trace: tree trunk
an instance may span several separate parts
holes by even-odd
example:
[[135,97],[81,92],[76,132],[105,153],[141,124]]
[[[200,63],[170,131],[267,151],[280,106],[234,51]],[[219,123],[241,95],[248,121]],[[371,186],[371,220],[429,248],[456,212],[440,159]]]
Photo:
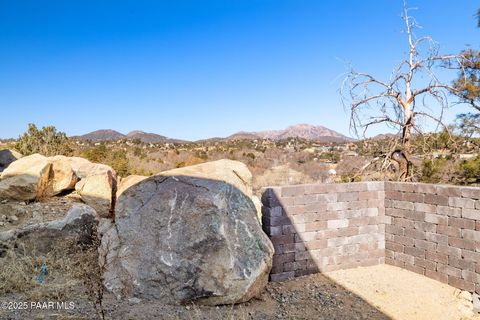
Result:
[[405,170],[401,174],[400,179],[404,181],[408,181],[412,180],[413,176],[413,166],[411,160],[412,153],[411,138],[411,128],[413,124],[413,116],[409,113],[405,113],[405,125],[403,129],[402,137],[403,153],[406,163]]

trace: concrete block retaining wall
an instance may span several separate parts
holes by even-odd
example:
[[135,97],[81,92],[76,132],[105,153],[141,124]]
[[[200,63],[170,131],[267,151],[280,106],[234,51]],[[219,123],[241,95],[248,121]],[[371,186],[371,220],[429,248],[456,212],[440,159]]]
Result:
[[406,183],[395,183],[385,182],[385,203],[386,213],[391,219],[391,223],[386,226],[386,242],[385,259],[386,263],[398,266],[448,284],[463,290],[480,292],[480,188]]
[[464,290],[480,293],[480,188],[409,183],[385,182],[363,182],[343,184],[314,184],[265,188],[262,197],[263,228],[273,242],[275,249],[271,280],[278,281],[312,273],[386,263],[398,266],[421,274]]
[[264,193],[262,198],[263,206],[263,224],[265,232],[270,236],[275,248],[271,281],[277,281],[321,271],[327,271],[383,263],[385,256],[385,223],[390,220],[385,214],[384,199],[385,195],[383,182],[369,182],[367,183],[341,184],[325,184],[290,186],[274,188],[268,188]]

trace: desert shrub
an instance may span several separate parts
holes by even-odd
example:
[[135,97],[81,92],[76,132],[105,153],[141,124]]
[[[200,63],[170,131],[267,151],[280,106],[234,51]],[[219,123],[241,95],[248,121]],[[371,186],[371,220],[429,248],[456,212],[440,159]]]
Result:
[[208,153],[206,151],[198,150],[195,153],[195,157],[196,157],[202,160],[207,160],[208,158]]
[[82,152],[82,156],[92,162],[96,163],[100,163],[104,162],[107,158],[108,153],[105,145],[100,145],[86,150]]
[[428,159],[428,158],[423,160],[421,172],[422,172],[420,180],[423,182],[430,183],[437,183],[442,181],[443,174],[448,161],[444,158]]
[[54,126],[41,127],[43,129],[38,129],[35,124],[29,124],[26,132],[20,136],[14,147],[17,150],[24,155],[30,155],[35,153],[39,153],[46,156],[61,155],[71,155],[73,150],[70,146],[66,134],[62,132],[58,132]]
[[464,183],[476,183],[480,182],[480,157],[477,157],[472,159],[466,160],[464,161],[459,164],[459,174]]
[[112,167],[116,171],[118,175],[123,176],[127,176],[130,172],[129,162],[125,151],[119,150],[108,150],[105,145],[99,145],[92,148],[83,151],[81,155],[85,158],[95,163],[101,163],[106,164]]
[[179,168],[185,167],[185,162],[179,162],[177,163],[176,163],[175,167],[178,168]]
[[135,147],[133,151],[134,156],[139,157],[142,155],[142,151],[141,148],[137,147]]
[[129,166],[129,162],[126,156],[126,153],[121,151],[115,151],[110,154],[110,155],[107,160],[106,164],[110,165],[117,173],[117,174],[121,176],[125,176],[129,175],[130,171]]

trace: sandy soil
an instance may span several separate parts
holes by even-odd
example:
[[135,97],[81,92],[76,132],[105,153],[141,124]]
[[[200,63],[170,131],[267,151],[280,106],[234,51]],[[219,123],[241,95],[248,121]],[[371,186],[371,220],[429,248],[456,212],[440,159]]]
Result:
[[[303,277],[280,283],[269,283],[265,291],[258,299],[254,299],[248,303],[236,306],[209,307],[192,305],[178,306],[163,305],[156,302],[130,300],[119,302],[110,296],[105,300],[106,319],[203,319],[207,320],[260,319],[264,320],[275,319],[314,319],[318,320],[343,319],[365,319],[432,320],[480,320],[480,315],[474,316],[467,301],[459,296],[459,291],[449,286],[405,270],[387,265],[361,268],[332,272],[325,275],[319,274]],[[73,299],[78,307],[74,310],[60,312],[25,311],[8,312],[0,310],[0,319],[96,319],[93,309],[88,302]],[[0,297],[0,303],[6,299]]]
[[450,286],[409,271],[397,267],[386,265],[379,265],[371,267],[337,271],[326,274],[330,279],[356,294],[372,305],[377,309],[393,319],[411,320],[430,319],[442,320],[459,319],[471,319],[480,320],[480,315],[474,315],[471,304],[463,298],[461,291]]

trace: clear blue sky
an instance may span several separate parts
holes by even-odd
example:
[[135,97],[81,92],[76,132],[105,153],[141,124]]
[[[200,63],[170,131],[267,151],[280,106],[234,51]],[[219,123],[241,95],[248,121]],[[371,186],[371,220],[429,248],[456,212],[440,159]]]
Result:
[[[302,0],[250,0],[102,1],[78,0],[46,1],[0,0],[0,138],[15,137],[25,130],[28,122],[44,125],[52,124],[71,135],[81,134],[98,129],[109,128],[124,132],[137,129],[183,139],[197,139],[215,136],[225,136],[240,130],[279,129],[295,123],[320,124],[348,135],[348,115],[344,112],[338,93],[340,82],[336,77],[346,70],[343,60],[349,61],[359,69],[387,77],[406,51],[400,16],[402,5],[401,0],[336,1]],[[444,53],[458,52],[468,44],[477,47],[480,32],[474,16],[480,1],[418,0],[409,2],[410,7],[418,7],[415,17],[423,26],[423,31],[438,40]],[[452,120],[456,110],[447,114]]]

